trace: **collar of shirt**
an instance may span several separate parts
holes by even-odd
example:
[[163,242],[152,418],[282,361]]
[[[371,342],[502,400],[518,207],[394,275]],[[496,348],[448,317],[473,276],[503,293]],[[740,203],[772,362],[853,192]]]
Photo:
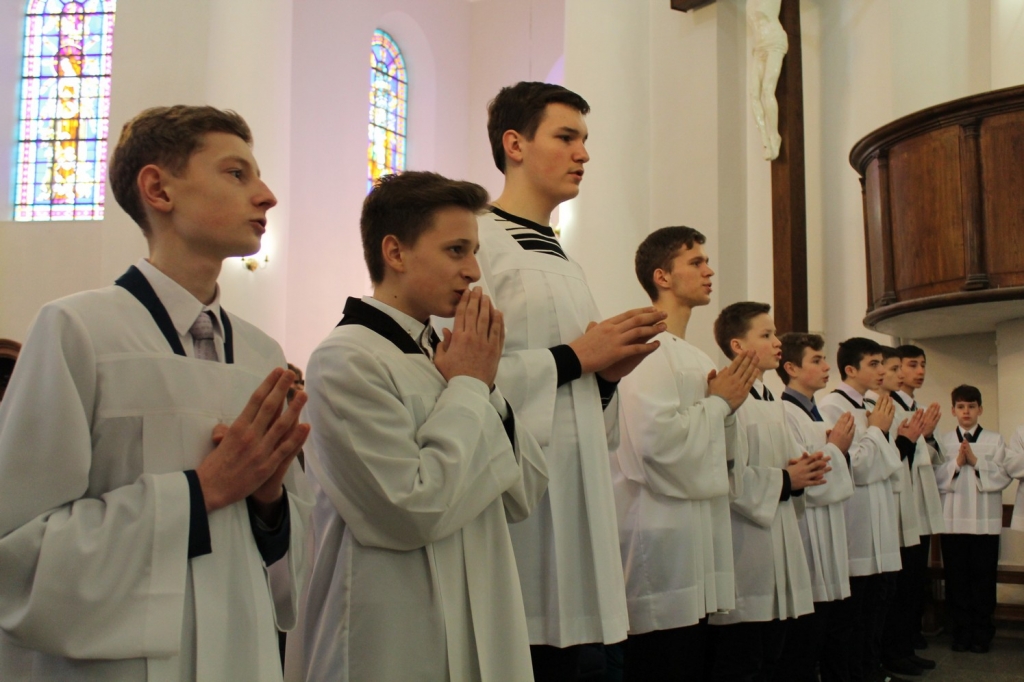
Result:
[[972,428],[968,430],[964,430],[963,428],[958,425],[957,428],[964,437],[969,436],[974,437],[980,425],[980,422],[977,422]]
[[783,395],[789,395],[798,401],[804,408],[807,412],[811,412],[816,405],[813,399],[810,399],[801,393],[788,387],[783,390]]
[[869,389],[863,396],[865,402],[869,401],[875,403],[879,400],[880,396],[877,392]]
[[913,409],[915,402],[915,398],[909,394],[902,390],[896,391],[899,396],[910,409]]
[[[147,279],[166,310],[179,336],[183,339],[190,339],[190,329],[202,311],[212,311],[214,335],[218,346],[223,345],[223,333],[220,320],[219,285],[216,289],[214,299],[209,305],[205,305],[179,284],[159,270],[145,259],[140,259],[136,266]],[[187,353],[191,356],[191,343],[184,344]]]
[[419,344],[426,327],[426,323],[419,321],[389,305],[370,296],[364,296],[361,300],[365,303],[379,310],[392,318]]
[[496,206],[491,205],[488,209],[499,217],[519,225],[536,231],[551,238],[557,238],[553,228],[510,213]]
[[859,405],[863,405],[865,397],[856,390],[844,382],[837,387],[836,389],[844,393],[852,399]]
[[753,384],[753,388],[759,396],[764,396],[764,385],[762,379],[755,379]]

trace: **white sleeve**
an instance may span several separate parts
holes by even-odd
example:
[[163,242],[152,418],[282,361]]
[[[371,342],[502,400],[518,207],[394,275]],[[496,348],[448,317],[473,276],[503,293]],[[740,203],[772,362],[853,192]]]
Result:
[[956,462],[958,452],[948,452],[947,439],[937,440],[939,446],[938,450],[942,457],[943,461],[935,467],[935,475],[938,488],[941,493],[947,493],[954,492],[955,486],[955,480],[960,469]]
[[179,651],[183,616],[190,513],[188,482],[181,472],[142,476],[133,483],[87,499],[93,453],[91,422],[96,401],[96,355],[88,331],[74,312],[53,304],[44,308],[31,329],[0,411],[0,586],[0,629],[17,644],[57,656],[74,658],[111,659],[172,656]]
[[1006,470],[1006,447],[1003,438],[999,436],[995,454],[991,459],[979,457],[975,469],[977,473],[978,490],[982,492],[999,492],[1006,488],[1013,480]]
[[677,377],[664,351],[658,350],[643,361],[637,368],[621,381],[618,389],[623,437],[618,452],[619,464],[625,476],[658,494],[681,499],[703,500],[726,495],[729,491],[727,464],[725,452],[725,420],[730,414],[728,403],[716,396],[709,396],[692,404],[683,404],[675,381],[694,384],[683,388],[686,395],[704,395],[706,387],[695,384],[704,380],[696,372]]
[[[888,441],[885,434],[876,426],[870,426],[860,437],[856,437],[849,450],[851,475],[855,485],[869,485],[886,480],[903,465],[895,445]],[[818,406],[826,423],[831,427],[845,411],[833,404],[829,403]]]
[[497,411],[490,403],[488,387],[475,378],[454,376],[419,426],[400,397],[390,373],[380,359],[363,348],[343,342],[319,348],[309,360],[307,388],[312,447],[306,458],[324,491],[358,541],[364,545],[403,551],[419,548],[458,531],[520,480],[520,465]]
[[[521,475],[502,495],[507,521],[513,523],[525,520],[546,491],[548,480],[548,473],[546,459],[541,449],[531,434],[524,428],[515,425],[514,434],[515,438],[514,449]],[[503,410],[508,412],[502,419],[512,418],[514,424],[515,414],[509,407],[499,389],[495,387],[490,396],[490,402],[501,415]]]
[[1024,479],[1024,427],[1020,427],[1015,432],[1006,446],[1003,463],[1006,472],[1011,478],[1020,479]]
[[834,445],[827,443],[820,448],[813,444],[805,442],[800,421],[808,418],[798,406],[784,405],[788,430],[798,450],[802,452],[813,453],[819,449],[830,458],[829,465],[832,470],[825,475],[826,484],[816,486],[810,486],[804,489],[803,502],[805,507],[823,507],[846,500],[853,495],[853,484],[845,454]]

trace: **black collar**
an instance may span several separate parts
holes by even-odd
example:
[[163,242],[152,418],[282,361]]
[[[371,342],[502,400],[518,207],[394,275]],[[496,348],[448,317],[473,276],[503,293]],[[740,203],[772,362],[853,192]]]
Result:
[[[354,324],[363,326],[378,334],[392,343],[405,354],[425,354],[424,350],[400,324],[384,312],[373,306],[357,298],[349,297],[346,302],[343,313],[343,317],[337,326],[342,326]],[[431,332],[432,341],[437,335]]]
[[812,421],[821,421],[820,414],[817,419],[812,412],[808,410],[805,404],[792,395],[784,391],[780,399],[791,403],[797,406],[810,417]]
[[843,391],[836,389],[831,392],[840,395],[849,402],[857,409],[865,409],[864,404],[859,404],[851,397]]
[[[132,265],[115,283],[129,292],[146,308],[176,355],[187,357],[176,329],[165,307],[144,275],[136,266]],[[221,306],[220,315],[224,336],[224,360],[226,364],[233,364],[233,334],[231,324],[225,311]]]
[[543,225],[527,219],[507,212],[495,206],[489,206],[490,211],[501,218],[519,225],[536,231],[550,238],[558,239],[552,227]]
[[963,442],[966,439],[970,443],[975,443],[982,432],[982,428],[979,424],[973,435],[962,432],[959,426],[956,427],[956,433],[959,442]]
[[898,392],[891,392],[890,395],[895,402],[905,411],[911,411],[911,407],[907,405],[905,401],[899,396]]

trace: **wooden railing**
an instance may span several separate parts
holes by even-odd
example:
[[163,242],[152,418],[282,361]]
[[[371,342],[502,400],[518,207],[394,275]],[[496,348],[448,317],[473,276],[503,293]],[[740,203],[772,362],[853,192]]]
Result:
[[901,327],[914,327],[914,313],[984,303],[992,313],[980,323],[983,328],[965,331],[990,331],[1001,320],[1024,317],[1024,305],[1017,305],[1024,297],[1024,85],[952,101],[910,114],[867,135],[851,149],[850,163],[859,174],[862,188],[867,270],[868,308],[864,322],[867,327],[899,336],[916,335]]

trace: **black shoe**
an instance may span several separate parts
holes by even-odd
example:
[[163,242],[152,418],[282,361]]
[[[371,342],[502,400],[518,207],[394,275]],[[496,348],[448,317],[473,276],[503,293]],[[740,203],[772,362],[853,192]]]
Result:
[[903,675],[919,676],[923,673],[923,669],[912,662],[906,657],[887,661],[883,661],[882,666],[887,672]]
[[879,682],[910,682],[910,680],[892,675],[885,672],[881,672],[875,679]]
[[966,643],[955,641],[952,644],[952,650],[955,652],[966,652],[971,647]]
[[970,651],[974,653],[983,654],[988,653],[990,649],[990,644],[986,643],[985,644],[977,643],[970,646]]
[[936,661],[915,655],[911,655],[907,657],[910,662],[924,670],[931,670],[936,668]]
[[928,649],[928,642],[922,634],[919,633],[914,636],[912,644],[913,649],[917,650]]

